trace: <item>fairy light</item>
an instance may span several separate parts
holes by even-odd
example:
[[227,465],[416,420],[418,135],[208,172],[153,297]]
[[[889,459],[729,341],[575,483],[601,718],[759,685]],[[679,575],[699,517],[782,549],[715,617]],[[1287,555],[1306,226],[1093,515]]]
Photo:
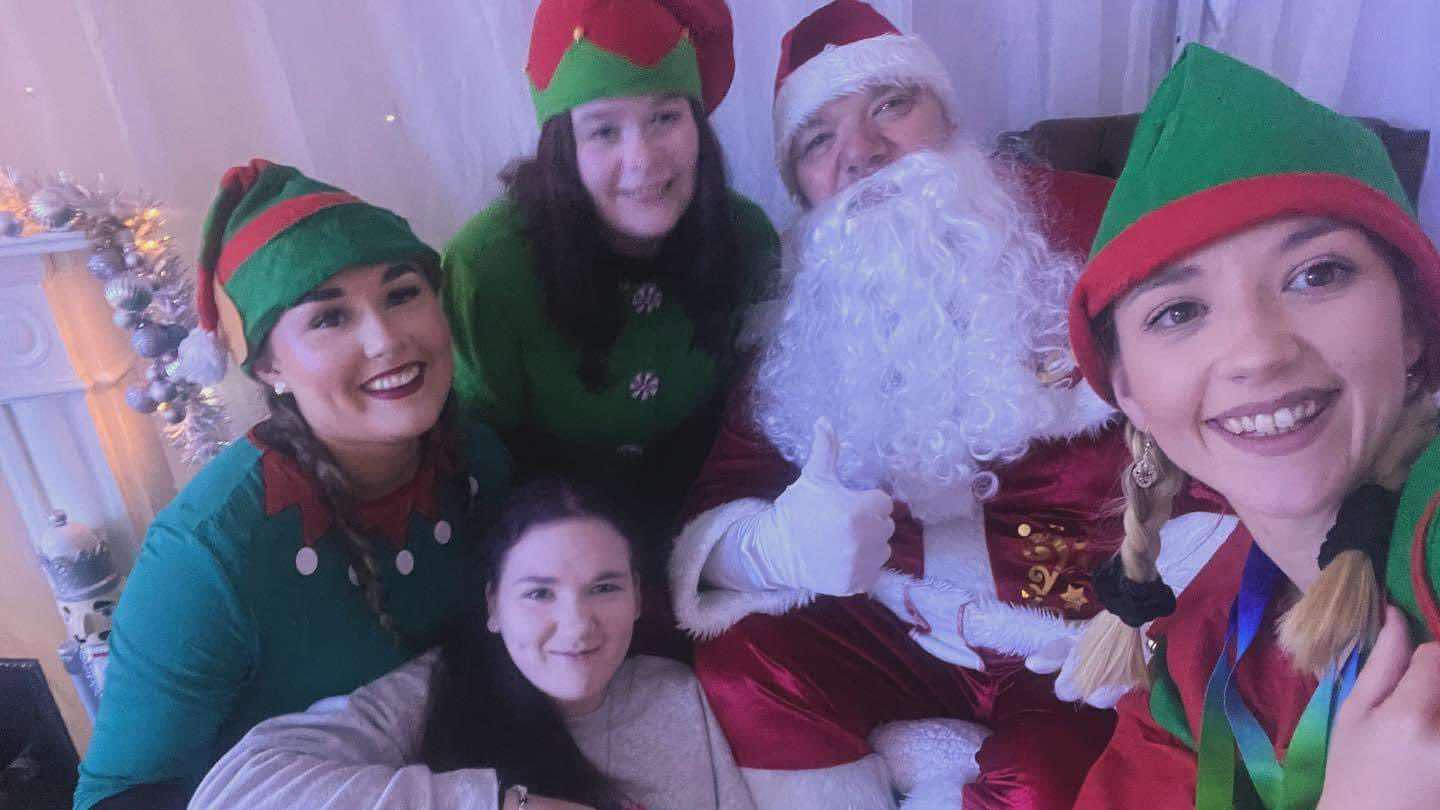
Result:
[[395,124],[398,120],[398,116],[393,113],[389,113],[384,116],[384,122],[388,124]]

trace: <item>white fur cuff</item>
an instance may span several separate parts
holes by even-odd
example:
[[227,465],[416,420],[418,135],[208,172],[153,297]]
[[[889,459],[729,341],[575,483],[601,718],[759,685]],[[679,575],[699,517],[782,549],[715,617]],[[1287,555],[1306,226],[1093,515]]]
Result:
[[732,524],[771,506],[773,502],[756,498],[746,498],[727,503],[700,514],[687,524],[676,539],[670,564],[670,585],[675,616],[680,627],[701,641],[718,636],[745,616],[754,613],[780,615],[812,602],[815,595],[810,591],[799,589],[784,589],[757,591],[740,591],[725,589],[701,590],[701,573],[710,554]]

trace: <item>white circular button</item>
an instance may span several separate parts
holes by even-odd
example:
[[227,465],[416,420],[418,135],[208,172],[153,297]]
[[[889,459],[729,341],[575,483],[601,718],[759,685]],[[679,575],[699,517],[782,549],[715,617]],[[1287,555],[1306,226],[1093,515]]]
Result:
[[359,586],[359,579],[357,573],[353,566],[347,566],[347,571],[349,580],[352,586]]
[[395,560],[395,565],[398,572],[402,575],[409,575],[414,569],[415,562],[413,555],[407,548],[397,553]]
[[452,536],[452,530],[451,526],[447,521],[441,520],[435,524],[433,532],[435,540],[442,545],[448,544]]
[[478,493],[479,487],[478,481],[473,476],[468,479],[470,494],[472,497]]
[[301,548],[297,553],[295,559],[295,565],[298,572],[303,576],[310,576],[318,569],[318,553],[312,548],[307,546]]

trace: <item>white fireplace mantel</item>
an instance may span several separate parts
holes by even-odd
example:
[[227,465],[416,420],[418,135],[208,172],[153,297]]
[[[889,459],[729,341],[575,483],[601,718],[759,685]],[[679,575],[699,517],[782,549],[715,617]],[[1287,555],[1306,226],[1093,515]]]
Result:
[[82,233],[53,233],[21,238],[0,238],[0,571],[0,657],[34,657],[41,661],[77,744],[84,750],[90,725],[56,656],[56,647],[66,636],[33,549],[51,510],[62,509],[73,519],[107,534],[116,563],[126,570],[136,556],[143,533],[156,512],[175,494],[175,477],[159,426],[152,416],[136,413],[124,403],[125,385],[140,361],[130,349],[126,332],[112,324],[112,313],[103,297],[103,284],[87,273],[88,244]]

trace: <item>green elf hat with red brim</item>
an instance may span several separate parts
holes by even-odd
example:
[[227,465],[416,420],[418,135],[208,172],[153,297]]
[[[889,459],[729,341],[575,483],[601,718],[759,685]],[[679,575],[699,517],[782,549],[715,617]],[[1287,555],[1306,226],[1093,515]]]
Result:
[[1139,121],[1128,157],[1103,217],[1088,262],[1070,302],[1070,336],[1079,367],[1097,393],[1114,404],[1107,359],[1100,350],[1092,326],[1099,314],[1156,271],[1215,240],[1282,216],[1306,215],[1330,218],[1361,226],[1390,243],[1413,262],[1423,299],[1417,302],[1426,340],[1424,367],[1429,384],[1440,383],[1440,254],[1421,228],[1380,140],[1364,126],[1307,99],[1270,75],[1201,45],[1190,44],[1157,90]]
[[708,114],[718,106],[727,93],[734,74],[733,21],[724,0],[542,0],[535,14],[526,71],[539,124],[595,99],[671,93],[701,100]]
[[1414,638],[1440,639],[1440,596],[1434,584],[1440,582],[1440,522],[1435,519],[1440,506],[1440,439],[1431,444],[1414,466],[1403,491],[1390,542],[1386,571],[1386,584],[1391,600],[1411,617]]
[[183,377],[202,384],[214,384],[224,375],[226,352],[249,373],[255,355],[284,311],[296,304],[300,298],[345,268],[411,260],[438,266],[438,254],[415,236],[404,219],[334,187],[310,179],[294,168],[259,159],[226,172],[205,223],[197,280],[198,328],[191,331],[179,349]]
[[[1273,77],[1204,46],[1190,44],[1158,88],[1138,124],[1132,146],[1101,223],[1090,257],[1070,301],[1070,337],[1080,370],[1099,396],[1115,404],[1108,363],[1094,330],[1097,317],[1150,275],[1209,243],[1276,218],[1295,215],[1326,217],[1360,226],[1388,242],[1414,263],[1418,300],[1412,301],[1425,339],[1421,367],[1427,392],[1440,383],[1440,253],[1421,229],[1381,141],[1364,126],[1307,99]],[[1440,449],[1432,447],[1415,471],[1403,497],[1386,580],[1397,603],[1436,634],[1440,627],[1433,583],[1440,580],[1440,547],[1415,534],[1440,536],[1422,516],[1430,495],[1440,488]],[[1437,480],[1419,481],[1427,471]]]

